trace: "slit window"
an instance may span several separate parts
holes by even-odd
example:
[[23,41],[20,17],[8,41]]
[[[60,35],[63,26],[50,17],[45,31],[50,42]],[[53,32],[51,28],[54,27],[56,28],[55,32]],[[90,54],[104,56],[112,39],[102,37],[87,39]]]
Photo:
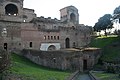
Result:
[[51,36],[51,40],[53,40],[53,36]]
[[32,47],[33,46],[32,43],[31,41],[29,46]]
[[55,41],[56,40],[56,36],[54,36]]
[[50,36],[48,36],[48,41],[50,38]]
[[44,36],[44,40],[46,40],[46,36]]
[[57,36],[58,41],[59,40],[59,36]]

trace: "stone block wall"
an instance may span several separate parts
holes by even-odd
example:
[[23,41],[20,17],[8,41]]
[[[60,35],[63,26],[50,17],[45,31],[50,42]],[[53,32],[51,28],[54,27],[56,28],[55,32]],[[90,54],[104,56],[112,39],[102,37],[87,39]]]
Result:
[[[98,56],[101,54],[99,54],[100,52],[99,48],[98,50],[90,51],[92,50],[85,52],[87,51],[76,50],[78,51],[72,50],[67,50],[51,51],[41,51],[26,49],[25,48],[22,52],[22,55],[27,58],[36,63],[37,64],[51,68],[53,68],[63,70],[71,70],[73,71],[78,70],[82,72],[84,71],[84,67],[86,64],[86,69],[92,69],[92,68],[98,59],[99,58],[94,58],[96,57],[95,54]],[[84,65],[84,60],[87,60],[87,63],[85,64]]]

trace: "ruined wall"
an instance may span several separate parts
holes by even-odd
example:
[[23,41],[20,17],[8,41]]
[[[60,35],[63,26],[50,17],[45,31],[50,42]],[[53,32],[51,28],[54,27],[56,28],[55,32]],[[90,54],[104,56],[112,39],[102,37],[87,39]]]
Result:
[[[0,44],[3,49],[5,47],[4,44],[4,43],[8,44],[6,46],[7,46],[7,50],[20,49],[21,49],[21,23],[16,22],[12,22],[12,23],[8,21],[9,22],[0,21],[0,36],[1,40],[0,38]],[[3,33],[5,28],[6,32],[6,34]]]
[[[6,38],[0,37],[1,42],[0,45],[4,46],[3,45],[3,43],[8,43],[9,48],[12,48],[8,50],[10,50],[18,48],[19,49],[31,49],[40,50],[40,49],[43,44],[60,44],[57,46],[60,46],[59,49],[72,48],[78,48],[86,46],[91,40],[91,31],[88,27],[79,25],[78,20],[79,22],[79,16],[77,8],[76,8],[73,6],[69,6],[62,9],[64,11],[61,11],[61,17],[63,17],[68,16],[65,18],[69,20],[67,21],[58,20],[55,18],[56,19],[51,19],[51,17],[46,18],[42,17],[36,17],[36,14],[35,14],[33,9],[23,8],[23,0],[1,0],[0,7],[0,26],[0,30],[1,32],[3,28],[6,28],[7,30],[7,36]],[[73,22],[72,19],[75,19]],[[67,39],[68,41],[68,42],[66,41]],[[68,14],[67,12],[68,10]],[[54,46],[56,45],[52,45]],[[49,47],[48,45],[47,47]],[[46,48],[45,50],[47,50]]]
[[64,70],[82,70],[81,66],[82,68],[82,53],[80,52],[74,52],[60,51],[42,51],[28,50],[23,50],[22,52],[25,57],[26,57],[32,61],[40,65],[46,66],[47,67],[59,69]]
[[98,63],[98,60],[102,54],[102,52],[100,48],[85,48],[83,51],[84,55],[83,53],[83,60],[87,60],[87,69],[92,69],[93,66]]
[[[62,70],[80,70],[81,72],[84,71],[84,66],[87,65],[86,68],[86,70],[92,69],[93,66],[95,66],[93,65],[97,63],[98,57],[96,56],[100,56],[101,52],[100,53],[100,49],[97,49],[93,51],[89,50],[89,51],[84,50],[86,51],[74,50],[68,50],[52,51],[44,51],[28,50],[24,50],[22,51],[22,55],[34,62],[40,65],[52,68],[54,68]],[[84,64],[84,60],[86,59],[87,60],[87,64]]]

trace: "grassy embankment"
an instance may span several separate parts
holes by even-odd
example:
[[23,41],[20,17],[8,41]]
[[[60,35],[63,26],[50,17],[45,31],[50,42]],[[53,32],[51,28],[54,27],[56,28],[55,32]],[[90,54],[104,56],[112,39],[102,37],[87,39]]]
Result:
[[108,61],[109,62],[116,61],[116,59],[120,58],[120,37],[114,36],[107,36],[109,37],[102,36],[104,37],[99,37],[92,41],[90,45],[91,47],[95,47],[102,48],[103,52],[103,54],[101,58],[102,61]]
[[57,70],[46,68],[33,63],[27,59],[23,57],[19,56],[15,54],[12,54],[12,64],[13,64],[10,70],[13,74],[15,74],[19,75],[23,77],[26,77],[26,80],[28,77],[28,80],[31,78],[33,80],[63,80],[70,75],[70,72],[68,72]]
[[[103,54],[101,58],[100,59],[100,60],[110,62],[114,62],[118,59],[120,59],[120,37],[115,36],[111,36],[105,37],[106,36],[102,37],[99,37],[92,41],[90,45],[90,46],[95,47],[97,47],[102,48],[103,52]],[[118,74],[107,73],[103,73],[95,72],[97,73],[92,73],[101,80],[120,80],[118,77]]]
[[91,73],[93,74],[101,80],[120,80],[118,77],[118,74],[106,73],[96,72],[98,73]]

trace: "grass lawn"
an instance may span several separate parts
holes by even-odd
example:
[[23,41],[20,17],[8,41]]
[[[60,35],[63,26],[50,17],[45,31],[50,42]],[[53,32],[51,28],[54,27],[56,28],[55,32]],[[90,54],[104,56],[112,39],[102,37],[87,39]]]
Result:
[[103,49],[104,52],[102,57],[100,58],[103,60],[108,62],[117,61],[115,60],[120,59],[120,47],[107,47]]
[[13,64],[10,70],[11,72],[12,70],[12,73],[20,75],[24,77],[34,78],[34,80],[63,80],[71,74],[72,73],[68,72],[52,69],[46,68],[33,63],[27,59],[23,57],[19,56],[15,54],[12,54],[12,64]]
[[93,40],[92,41],[90,44],[91,47],[95,47],[102,48],[112,43],[113,42],[118,40],[119,38],[116,36],[106,36],[108,37],[104,36],[100,36],[102,37],[98,37]]
[[95,72],[93,73],[91,74],[93,74],[98,78],[101,80],[120,80],[120,78],[118,78],[118,74],[107,73]]
[[[107,36],[101,36],[103,37],[99,37],[93,40],[90,44],[91,47],[95,47],[102,48],[103,52],[103,54],[101,58],[102,61],[112,62],[113,61],[117,61],[115,60],[120,58],[120,37],[114,36],[109,36],[105,37]],[[119,46],[113,46],[112,44],[116,43],[116,41],[118,45],[119,43]]]

